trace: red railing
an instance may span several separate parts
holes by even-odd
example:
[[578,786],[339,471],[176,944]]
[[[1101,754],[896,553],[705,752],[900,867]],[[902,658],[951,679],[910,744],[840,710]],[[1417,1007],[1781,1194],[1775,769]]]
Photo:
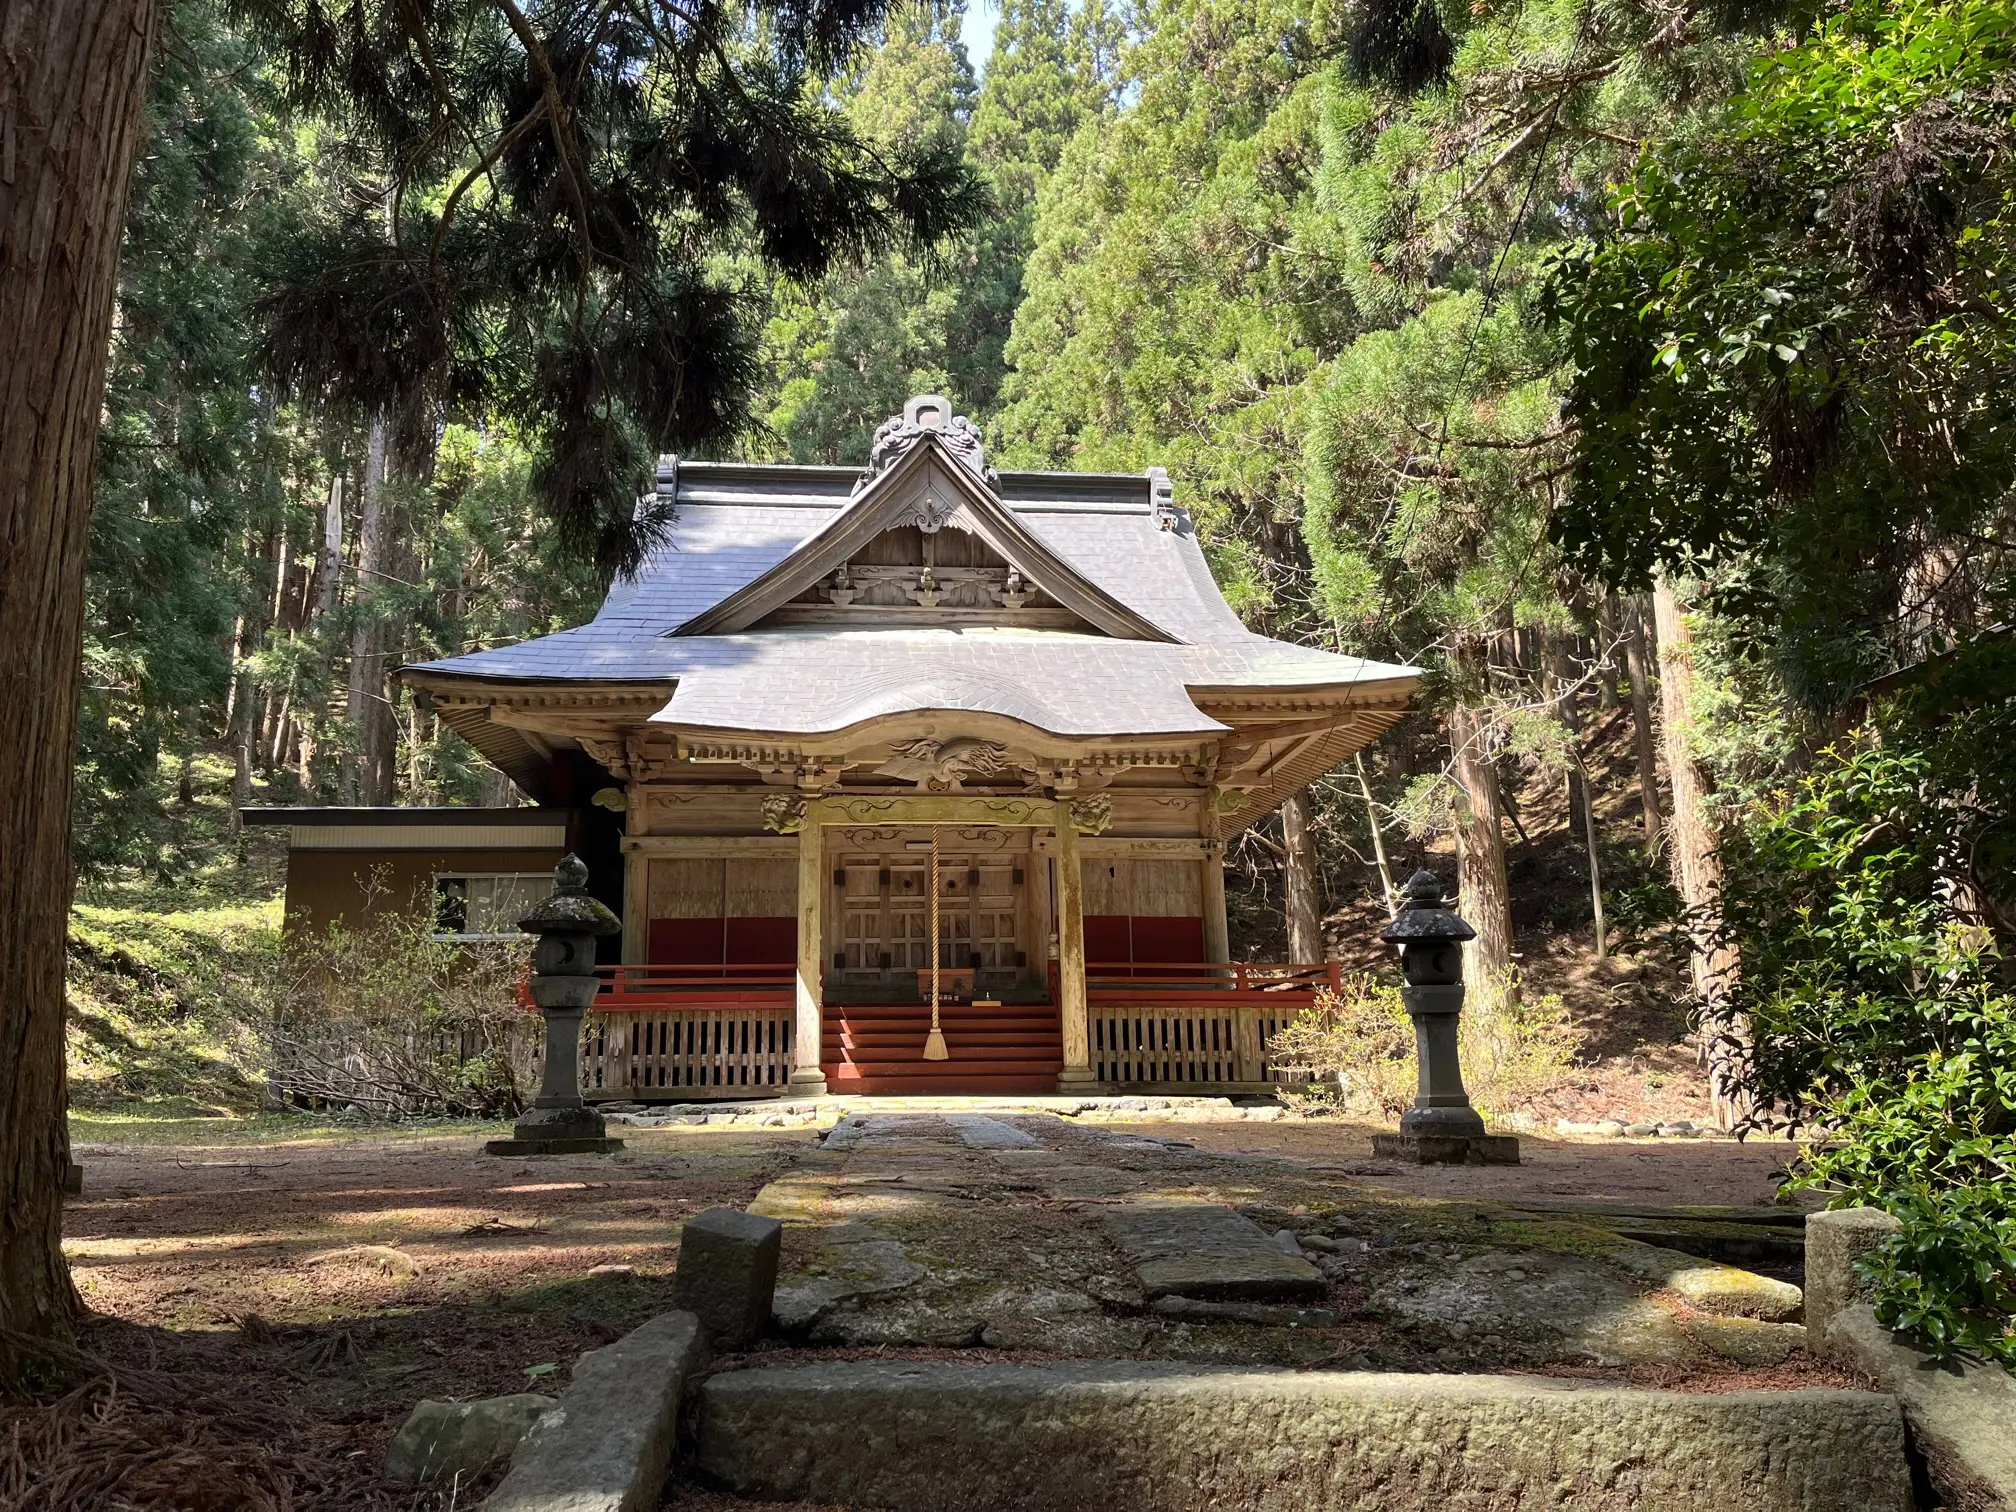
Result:
[[[1340,990],[1342,969],[1338,963],[1304,964],[1266,963],[1124,963],[1088,963],[1086,974],[1088,1004],[1204,1004],[1253,1003],[1276,1009],[1309,1007],[1319,989]],[[1052,963],[1053,991],[1056,967]]]
[[599,966],[595,970],[602,984],[593,1008],[598,1012],[648,1011],[734,1007],[771,1007],[791,1004],[795,990],[795,969],[788,965],[662,965],[642,964]]

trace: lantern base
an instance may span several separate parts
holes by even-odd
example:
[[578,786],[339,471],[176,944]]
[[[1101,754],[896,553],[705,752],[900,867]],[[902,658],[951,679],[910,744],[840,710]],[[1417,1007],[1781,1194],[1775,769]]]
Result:
[[571,1106],[530,1108],[517,1119],[511,1138],[488,1141],[485,1152],[502,1156],[549,1154],[604,1153],[623,1149],[623,1140],[607,1138],[604,1118],[593,1109],[578,1103]]
[[498,1156],[520,1156],[594,1153],[603,1154],[622,1150],[626,1146],[624,1140],[612,1138],[545,1138],[517,1139],[488,1140],[485,1145],[485,1153]]
[[1376,1134],[1373,1139],[1374,1155],[1420,1165],[1517,1165],[1521,1163],[1519,1140],[1515,1136],[1420,1133]]

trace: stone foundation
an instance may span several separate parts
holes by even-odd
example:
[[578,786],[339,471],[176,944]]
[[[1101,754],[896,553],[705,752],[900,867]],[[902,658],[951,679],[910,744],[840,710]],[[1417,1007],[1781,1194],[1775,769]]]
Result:
[[1045,1512],[1121,1506],[1132,1512],[1194,1512],[1231,1507],[1286,1512],[1356,1506],[1394,1512],[1575,1507],[1576,1512],[1689,1512],[1735,1506],[1747,1512],[1909,1512],[1911,1497],[1900,1412],[1892,1396],[1831,1390],[1686,1394],[1585,1387],[1531,1377],[1335,1374],[1110,1363],[1038,1366],[885,1361],[729,1372],[705,1381],[698,1392],[696,1469],[709,1480],[754,1499],[878,1507],[894,1512]]

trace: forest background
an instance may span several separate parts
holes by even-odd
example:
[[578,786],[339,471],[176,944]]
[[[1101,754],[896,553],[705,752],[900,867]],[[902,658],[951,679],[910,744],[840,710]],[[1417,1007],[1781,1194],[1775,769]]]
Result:
[[[909,394],[940,391],[981,424],[996,466],[1170,470],[1233,606],[1263,632],[1428,669],[1420,714],[1241,844],[1238,930],[1255,954],[1368,958],[1392,880],[1425,856],[1455,850],[1480,1008],[1513,1021],[1547,991],[1630,1051],[1689,1035],[1725,1118],[1817,1122],[1854,1133],[1813,1175],[1913,1219],[1889,1306],[1934,1336],[2006,1353],[2016,1257],[1994,1218],[2016,1174],[2016,1024],[2003,952],[2012,930],[2009,383],[2011,16],[2007,5],[1560,0],[1141,0],[1004,4],[983,78],[967,62],[957,5],[910,7],[825,87],[871,147],[965,163],[990,197],[962,229],[797,279],[728,238],[707,253],[743,327],[754,426],[723,427],[710,455],[852,464]],[[289,378],[277,357],[304,261],[392,203],[396,177],[359,121],[289,105],[284,65],[212,0],[170,6],[127,234],[93,526],[76,824],[82,955],[102,958],[115,904],[144,895],[154,916],[232,890],[245,802],[503,802],[503,782],[391,679],[398,665],[548,632],[592,614],[615,556],[556,526],[538,426],[478,388],[436,395],[417,442],[385,415]],[[213,771],[233,819],[191,824]]]

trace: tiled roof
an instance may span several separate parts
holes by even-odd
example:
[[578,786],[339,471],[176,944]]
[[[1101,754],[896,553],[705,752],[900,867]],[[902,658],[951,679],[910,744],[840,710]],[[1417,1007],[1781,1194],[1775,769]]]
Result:
[[1415,671],[1270,640],[1247,631],[1218,592],[1188,517],[1157,502],[1151,476],[1003,473],[997,492],[1027,527],[1094,584],[1181,643],[1018,629],[775,627],[718,635],[673,635],[672,631],[764,575],[850,504],[852,469],[683,463],[661,470],[661,494],[677,505],[671,534],[631,579],[615,585],[594,621],[572,631],[418,666],[415,673],[508,680],[675,681],[678,687],[655,720],[686,728],[784,733],[833,731],[881,714],[928,708],[983,709],[1069,736],[1214,734],[1225,728],[1198,710],[1186,689],[1336,686],[1413,677]]

